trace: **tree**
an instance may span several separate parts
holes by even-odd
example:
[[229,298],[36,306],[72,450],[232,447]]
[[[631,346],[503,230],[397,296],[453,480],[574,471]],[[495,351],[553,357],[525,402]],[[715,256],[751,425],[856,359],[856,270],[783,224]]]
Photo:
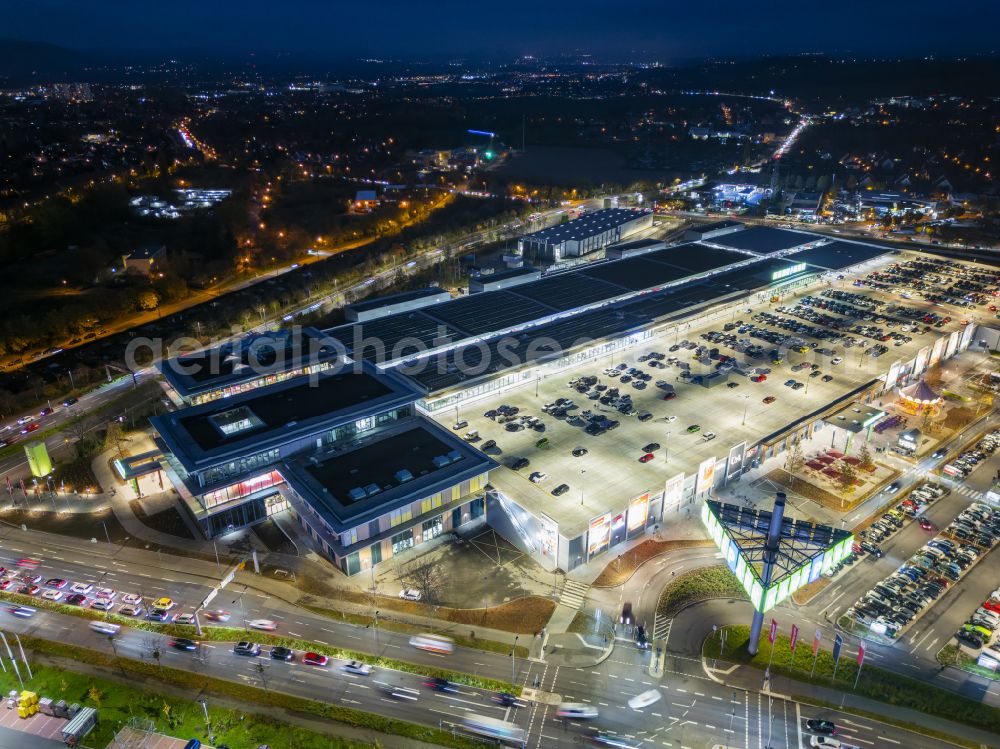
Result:
[[872,456],[867,444],[864,444],[861,449],[858,456],[861,468],[867,470],[871,469],[873,467],[874,463]]
[[786,452],[784,469],[789,475],[793,484],[798,477],[797,475],[806,462],[799,442],[794,442]]
[[159,295],[153,289],[144,289],[137,294],[136,301],[136,306],[139,311],[148,311],[156,309],[160,300]]
[[425,563],[410,568],[401,576],[407,585],[414,588],[420,592],[422,601],[429,605],[436,605],[440,603],[440,593],[444,588],[446,580],[442,566],[431,563]]
[[838,479],[842,489],[845,492],[849,492],[853,491],[856,478],[856,472],[853,466],[845,463],[841,468]]

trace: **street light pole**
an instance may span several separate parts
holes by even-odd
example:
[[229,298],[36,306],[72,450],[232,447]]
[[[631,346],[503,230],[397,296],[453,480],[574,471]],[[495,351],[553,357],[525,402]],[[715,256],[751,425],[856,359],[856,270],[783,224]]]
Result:
[[516,678],[515,671],[515,658],[516,648],[518,640],[518,636],[515,635],[514,643],[512,647],[511,654],[511,660],[512,676],[511,683],[513,687]]

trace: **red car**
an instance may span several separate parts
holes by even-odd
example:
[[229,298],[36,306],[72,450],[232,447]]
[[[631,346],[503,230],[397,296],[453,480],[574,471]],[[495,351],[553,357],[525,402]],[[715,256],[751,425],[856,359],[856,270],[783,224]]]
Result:
[[8,578],[0,581],[0,589],[5,591],[14,586],[16,580]]
[[320,666],[324,666],[328,665],[328,657],[324,655],[313,652],[306,652],[302,658],[302,663],[306,665]]
[[669,392],[663,396],[663,400],[667,401],[672,399],[676,397],[676,393],[674,392]]
[[759,383],[764,381],[767,379],[766,375],[762,374],[758,375],[757,375],[750,378],[752,382]]
[[922,529],[926,531],[931,531],[935,530],[935,526],[925,517],[921,517],[919,522]]
[[1000,613],[1000,601],[990,598],[983,602],[982,607],[988,610],[993,612]]
[[29,558],[22,558],[18,560],[17,565],[23,567],[30,569],[35,569],[39,566],[40,562],[37,560]]
[[40,590],[39,586],[32,584],[23,584],[18,587],[16,591],[18,594],[25,595],[36,595]]
[[650,453],[646,453],[638,459],[640,463],[646,463],[650,461],[654,458],[654,454]]
[[21,434],[26,434],[34,431],[39,428],[39,424],[36,422],[31,422],[24,427],[21,431]]
[[64,579],[56,578],[48,579],[45,583],[46,587],[57,589],[62,589],[66,587],[68,583],[68,581]]
[[762,402],[765,404],[770,404],[774,402],[775,402],[776,398],[775,396],[768,396],[764,398]]

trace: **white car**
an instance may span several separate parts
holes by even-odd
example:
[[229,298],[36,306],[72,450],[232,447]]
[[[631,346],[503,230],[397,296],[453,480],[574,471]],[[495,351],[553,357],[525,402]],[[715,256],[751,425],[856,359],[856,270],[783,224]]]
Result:
[[195,617],[193,613],[186,613],[182,614],[178,614],[174,615],[173,620],[174,624],[185,625],[193,625],[195,622]]
[[136,604],[125,604],[120,607],[118,611],[119,615],[134,617],[141,616],[143,612],[143,608]]
[[671,423],[675,421],[676,421],[677,417],[676,415],[669,415],[663,418],[663,420],[667,423]]
[[660,700],[662,697],[661,693],[655,689],[651,689],[633,697],[628,700],[628,706],[634,710],[639,710]]
[[247,626],[254,629],[266,631],[273,631],[277,629],[277,623],[272,620],[262,619],[255,619],[247,621]]
[[547,474],[543,472],[534,472],[529,476],[529,480],[533,483],[539,483],[543,481],[547,478]]
[[357,675],[362,675],[366,676],[371,674],[372,668],[369,664],[358,661],[352,661],[345,664],[340,669],[346,672]]
[[122,603],[129,605],[139,605],[143,602],[143,597],[139,595],[130,593],[128,594],[124,594],[122,598]]
[[703,440],[706,441],[710,441],[715,439],[717,435],[713,432],[708,432],[703,435]]
[[94,586],[88,583],[84,583],[76,582],[71,587],[71,592],[79,594],[88,594],[93,590]]
[[108,588],[99,588],[94,591],[94,595],[98,598],[105,599],[112,601],[116,598],[117,594],[116,590]]
[[113,607],[114,603],[112,599],[106,598],[96,598],[91,605],[91,608],[101,610],[109,610]]
[[839,749],[843,746],[839,740],[825,736],[812,736],[810,739],[810,747],[819,747],[823,749]]
[[583,703],[561,703],[556,710],[556,717],[559,719],[575,719],[579,720],[586,719],[593,719],[598,717],[598,710],[591,705]]
[[46,590],[42,595],[42,599],[53,601],[58,601],[62,599],[64,595],[63,591],[59,590]]
[[834,356],[830,361],[831,365],[836,365],[840,364],[843,360],[843,358],[839,356]]
[[98,621],[92,621],[89,626],[92,630],[101,634],[111,635],[115,635],[119,633],[121,628],[120,625],[108,622]]
[[422,597],[421,591],[414,589],[404,589],[400,591],[399,596],[400,599],[411,601],[420,601]]

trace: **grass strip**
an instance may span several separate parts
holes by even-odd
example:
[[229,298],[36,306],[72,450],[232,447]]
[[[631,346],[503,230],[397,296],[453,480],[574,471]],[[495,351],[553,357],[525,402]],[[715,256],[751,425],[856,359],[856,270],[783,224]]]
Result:
[[521,688],[507,682],[451,670],[419,665],[358,650],[351,650],[333,647],[298,638],[288,637],[254,630],[249,632],[243,629],[234,627],[204,626],[199,636],[193,626],[156,623],[140,618],[128,617],[44,600],[23,595],[0,592],[0,598],[35,608],[42,608],[63,614],[94,621],[105,621],[134,629],[170,636],[181,637],[214,642],[233,642],[248,640],[271,646],[280,645],[296,650],[318,652],[333,658],[364,661],[378,667],[410,673],[445,678],[452,681],[474,687],[493,691],[520,694]]
[[720,653],[720,636],[712,636],[705,641],[704,656],[751,666],[764,670],[770,661],[771,672],[782,674],[798,681],[847,692],[991,732],[1000,734],[1000,709],[969,700],[953,692],[930,685],[926,682],[898,674],[869,664],[865,665],[856,689],[853,684],[859,668],[852,652],[844,652],[834,674],[835,666],[831,652],[823,648],[819,650],[814,674],[810,675],[812,664],[809,654],[811,643],[800,640],[798,649],[807,651],[798,658],[798,665],[792,668],[789,638],[779,634],[774,645],[773,658],[766,632],[761,635],[757,656],[750,656],[746,650],[749,640],[749,626],[728,626],[725,651]]
[[700,568],[683,573],[666,586],[661,593],[657,606],[657,614],[669,619],[685,607],[695,603],[715,598],[738,598],[745,599],[746,595],[739,581],[724,564]]
[[978,659],[970,656],[960,649],[956,644],[952,643],[941,648],[936,655],[936,659],[942,666],[954,666],[968,672],[992,681],[1000,680],[997,671],[978,665]]
[[[443,730],[378,715],[353,708],[329,704],[268,689],[128,658],[114,657],[94,650],[63,644],[32,636],[23,636],[21,640],[25,647],[35,652],[72,660],[90,665],[118,670],[125,676],[148,678],[198,694],[203,692],[227,697],[260,706],[284,709],[374,731],[461,749],[472,749],[483,745]],[[134,700],[144,693],[133,688],[115,685]],[[295,742],[288,744],[288,739],[283,733],[281,741],[272,742],[272,746],[301,746]],[[240,742],[234,746],[256,746],[253,742]],[[329,746],[330,737],[323,737],[323,747]],[[342,746],[364,746],[361,743],[346,743]],[[56,688],[56,694],[43,695],[64,698]],[[99,701],[101,711],[105,706],[103,696]],[[96,704],[88,690],[89,704]],[[168,718],[171,711],[159,711]],[[92,682],[98,682],[97,678],[86,677]],[[163,703],[169,704],[165,698],[160,698]],[[109,695],[116,691],[109,687]],[[136,708],[141,703],[136,699]]]
[[[387,618],[379,618],[378,623],[379,629],[392,631],[405,634],[414,634],[423,632],[440,630],[440,634],[450,637],[457,646],[505,655],[510,655],[512,644],[477,637],[471,638],[438,628],[412,624]],[[329,609],[311,604],[305,604],[301,607],[328,618],[334,618],[368,628],[374,624],[373,617]],[[516,657],[526,658],[529,653],[529,648],[517,644],[514,648]]]

